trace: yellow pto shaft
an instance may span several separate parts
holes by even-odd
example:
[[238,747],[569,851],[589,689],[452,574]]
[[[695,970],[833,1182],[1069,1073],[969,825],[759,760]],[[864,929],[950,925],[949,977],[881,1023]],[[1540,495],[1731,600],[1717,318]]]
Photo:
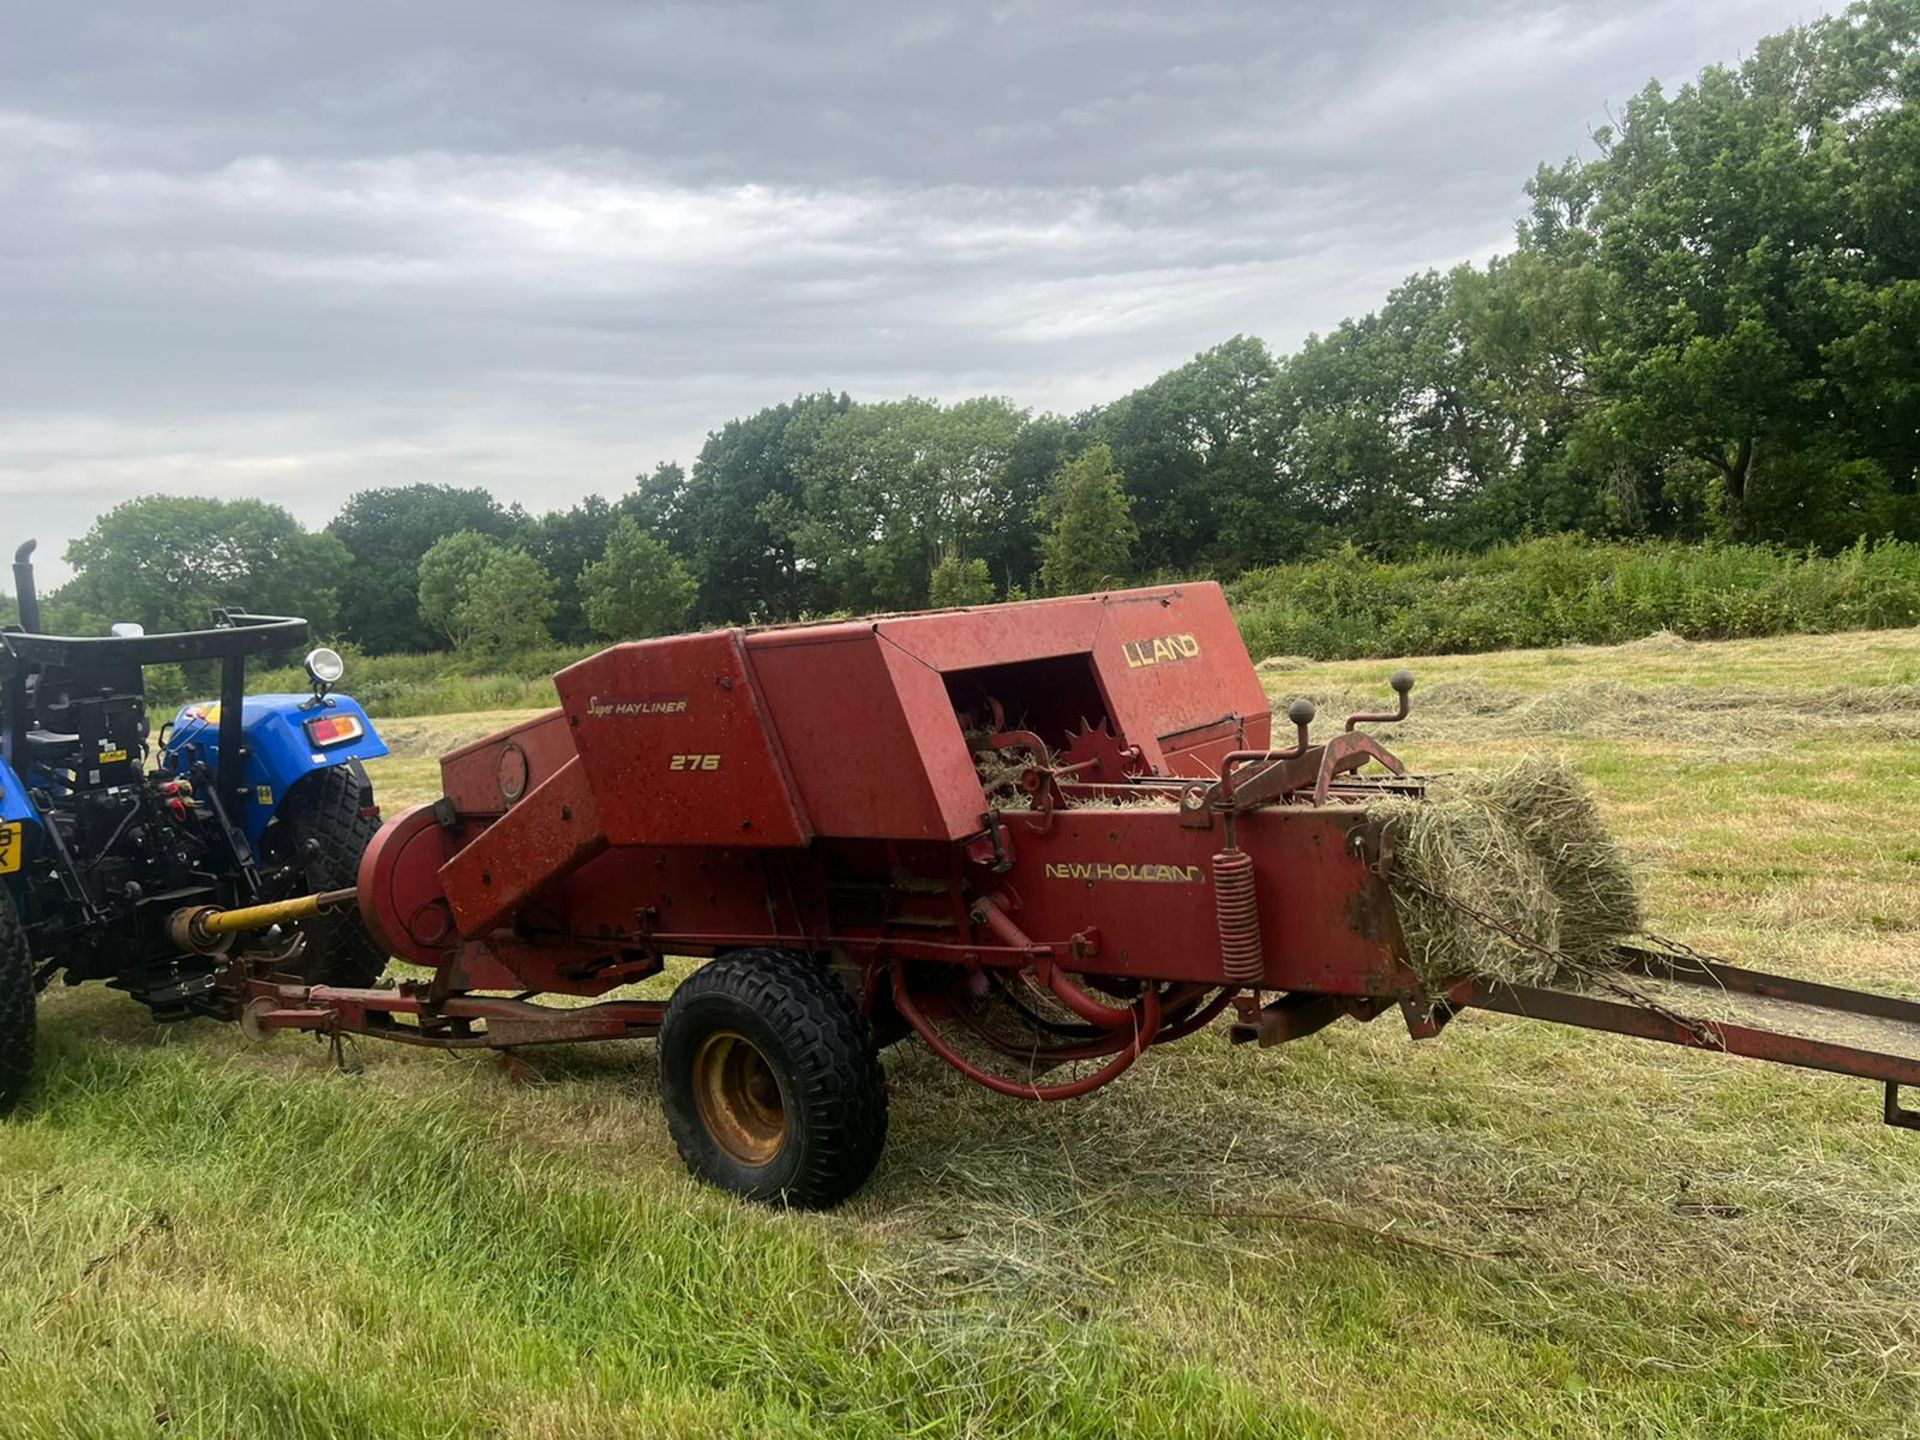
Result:
[[310,919],[324,912],[355,901],[357,891],[352,887],[260,905],[225,910],[212,906],[187,907],[174,912],[168,919],[168,933],[178,948],[195,953],[211,953],[220,949],[229,935]]

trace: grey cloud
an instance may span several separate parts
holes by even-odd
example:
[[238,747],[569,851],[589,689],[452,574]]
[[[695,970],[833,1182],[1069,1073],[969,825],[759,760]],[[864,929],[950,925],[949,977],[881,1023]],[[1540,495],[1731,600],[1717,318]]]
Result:
[[863,396],[994,392],[1065,410],[1114,395],[1238,330],[1284,345],[1372,305],[1408,271],[1486,254],[1504,243],[1533,165],[1578,149],[1588,127],[1652,76],[1675,80],[1817,10],[1779,0],[1626,0],[1614,6],[1161,4],[507,6],[470,4],[11,8],[0,67],[0,493],[12,530],[35,529],[54,552],[111,499],[166,488],[269,495],[317,524],[355,487],[423,479],[479,483],[536,506],[618,489],[655,458],[689,458],[707,426],[805,388],[846,387]]

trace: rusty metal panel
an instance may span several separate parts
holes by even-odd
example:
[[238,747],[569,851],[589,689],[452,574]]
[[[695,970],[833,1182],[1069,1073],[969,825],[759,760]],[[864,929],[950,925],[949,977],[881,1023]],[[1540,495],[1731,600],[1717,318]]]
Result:
[[[1544,988],[1483,983],[1472,985],[1463,1005],[1582,1028],[1604,1030],[1636,1037],[1843,1075],[1865,1077],[1896,1085],[1920,1086],[1920,1060],[1908,1055],[1890,1055],[1838,1043],[1715,1020],[1692,1023],[1651,1007]],[[1835,990],[1849,1000],[1870,1002],[1882,998]],[[1846,1004],[1832,1007],[1858,1011],[1860,1005]]]
[[[1183,827],[1175,807],[1159,808],[1078,808],[1053,814],[1040,834],[1017,816],[1010,823],[1015,860],[1006,888],[1018,898],[1017,923],[1036,940],[1058,944],[1085,930],[1099,931],[1099,954],[1074,963],[1087,972],[1220,984],[1225,978],[1211,865],[1222,843],[1220,832]],[[1253,862],[1265,988],[1351,995],[1388,994],[1410,987],[1411,975],[1398,963],[1398,920],[1384,886],[1348,845],[1348,831],[1361,819],[1356,811],[1288,806],[1240,816],[1237,841]]]
[[808,817],[821,837],[956,840],[978,829],[985,800],[939,674],[887,644],[867,625],[764,632],[747,637],[748,653]]
[[[1265,748],[1269,726],[1269,703],[1219,585],[1204,581],[1162,593],[1136,592],[1108,598],[1092,654],[1117,726],[1162,773],[1204,776],[1212,774],[1220,756],[1235,748]],[[1227,744],[1230,723],[1236,736],[1244,732],[1245,743]]]
[[459,815],[500,815],[575,757],[576,751],[564,711],[555,708],[449,753],[441,759],[442,791]]
[[583,762],[576,758],[457,853],[437,873],[460,935],[477,938],[504,924],[552,884],[605,849],[607,842]]
[[560,672],[555,681],[610,844],[725,844],[775,848],[804,846],[813,834],[746,660],[738,630],[618,645]]

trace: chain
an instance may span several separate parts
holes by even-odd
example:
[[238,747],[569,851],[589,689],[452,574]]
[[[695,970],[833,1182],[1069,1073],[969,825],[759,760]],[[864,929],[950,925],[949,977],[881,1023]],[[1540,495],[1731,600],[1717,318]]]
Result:
[[[1707,1048],[1722,1048],[1716,1029],[1703,1020],[1679,1014],[1595,966],[1578,961],[1561,950],[1538,942],[1501,920],[1453,897],[1442,893],[1411,876],[1396,875],[1393,883],[1403,884],[1435,902],[1456,911],[1489,930],[1517,949],[1547,960],[1558,969],[1572,972],[1595,988],[1642,1009],[1689,1032]],[[1678,943],[1648,934],[1647,939],[1690,958],[1704,961],[1708,958]]]

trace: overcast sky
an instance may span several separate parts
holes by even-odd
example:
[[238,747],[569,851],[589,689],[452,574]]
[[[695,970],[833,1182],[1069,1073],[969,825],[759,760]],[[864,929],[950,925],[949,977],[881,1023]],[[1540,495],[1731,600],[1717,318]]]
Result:
[[690,460],[708,428],[808,388],[845,388],[861,399],[994,393],[1065,412],[1117,395],[1238,331],[1285,348],[1375,304],[1406,273],[1503,249],[1535,164],[1585,150],[1588,130],[1651,77],[1674,83],[1823,8],[1809,0],[1626,0],[1556,7],[1458,0],[1302,4],[1048,0],[994,4],[511,4],[482,0],[283,5],[100,0],[80,6],[0,1],[0,541],[38,535],[53,580],[60,550],[107,505],[154,490],[272,497],[317,526],[356,488],[423,481],[478,484],[539,510],[622,489],[658,459]]

